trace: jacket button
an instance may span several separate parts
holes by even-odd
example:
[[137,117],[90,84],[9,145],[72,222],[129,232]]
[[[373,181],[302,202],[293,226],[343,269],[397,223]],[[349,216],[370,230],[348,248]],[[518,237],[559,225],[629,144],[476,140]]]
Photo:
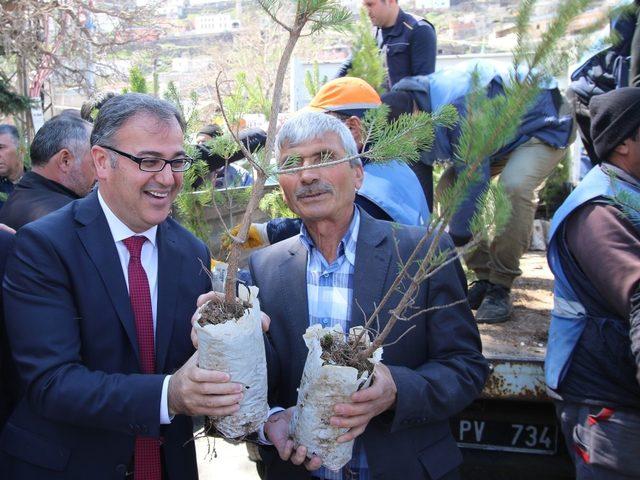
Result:
[[127,471],[127,466],[123,464],[118,464],[116,467],[116,473],[118,473],[120,475],[125,475]]

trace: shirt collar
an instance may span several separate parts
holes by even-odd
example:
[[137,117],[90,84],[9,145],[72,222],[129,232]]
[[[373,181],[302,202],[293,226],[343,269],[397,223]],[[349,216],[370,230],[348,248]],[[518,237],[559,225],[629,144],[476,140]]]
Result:
[[[354,213],[348,229],[338,246],[338,258],[344,254],[350,264],[355,265],[355,258],[356,248],[359,230],[360,216],[358,207],[354,207]],[[314,252],[315,246],[313,240],[303,222],[302,224],[300,234],[300,240],[305,247],[306,247],[310,254]]]
[[601,167],[602,171],[607,174],[613,173],[618,178],[637,187],[640,187],[640,180],[618,167],[612,164],[607,162],[602,162]]
[[114,214],[105,201],[98,188],[98,199],[101,207],[104,213],[111,232],[115,242],[118,242],[133,236],[145,236],[155,248],[156,242],[157,224],[146,231],[139,233],[135,233],[127,226]]

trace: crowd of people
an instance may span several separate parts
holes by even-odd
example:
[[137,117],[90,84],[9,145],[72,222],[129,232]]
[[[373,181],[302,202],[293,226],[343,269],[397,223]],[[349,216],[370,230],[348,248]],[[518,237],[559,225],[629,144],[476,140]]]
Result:
[[[285,201],[298,218],[281,218],[252,226],[248,234],[260,248],[249,259],[250,280],[259,287],[268,370],[270,417],[251,440],[259,445],[258,472],[264,479],[457,479],[462,459],[448,421],[478,397],[490,372],[476,324],[508,322],[512,313],[510,288],[521,272],[518,262],[529,244],[538,193],[575,138],[574,120],[555,81],[545,83],[522,119],[516,134],[482,163],[480,176],[440,237],[422,241],[437,195],[468,168],[454,157],[474,86],[492,97],[503,95],[515,73],[488,60],[475,60],[435,72],[436,34],[431,23],[402,11],[395,0],[364,0],[389,71],[383,96],[361,79],[345,76],[348,66],[321,88],[305,109],[284,122],[277,135],[274,159],[278,166],[315,167],[277,175]],[[220,301],[202,265],[210,265],[210,250],[170,216],[172,206],[193,161],[185,152],[185,123],[172,103],[142,94],[101,95],[76,112],[65,111],[44,123],[30,145],[31,168],[25,171],[17,128],[0,124],[0,277],[4,278],[0,305],[5,316],[0,331],[0,471],[7,479],[197,479],[192,416],[229,416],[238,410],[246,386],[233,381],[227,373],[199,368],[192,328],[194,310],[208,300]],[[554,215],[547,258],[556,280],[545,370],[549,396],[553,399],[578,479],[640,479],[640,87],[626,87],[595,95],[588,104],[589,134],[595,165]],[[398,266],[405,264],[416,247],[450,253],[471,241],[470,222],[478,207],[478,199],[494,176],[504,187],[514,211],[502,233],[463,258],[476,279],[469,285],[460,261],[452,257],[417,288],[412,322],[400,322],[390,336],[372,383],[335,407],[328,424],[347,430],[337,441],[355,440],[351,461],[339,472],[322,467],[322,460],[291,440],[289,428],[307,354],[302,335],[310,325],[351,327],[361,325],[386,295],[391,306],[378,317],[384,327],[402,293],[392,289]],[[435,112],[448,103],[458,109],[459,123],[436,131],[433,148],[412,165],[395,158],[384,164],[369,162],[361,125],[366,112],[387,104],[390,120],[418,111]],[[251,185],[251,173],[212,154],[206,143],[223,133],[216,125],[203,125],[194,140],[216,188]],[[265,143],[265,132],[247,128],[237,135],[250,151]],[[434,185],[433,165],[450,161],[438,185]],[[326,157],[352,160],[316,168]]]

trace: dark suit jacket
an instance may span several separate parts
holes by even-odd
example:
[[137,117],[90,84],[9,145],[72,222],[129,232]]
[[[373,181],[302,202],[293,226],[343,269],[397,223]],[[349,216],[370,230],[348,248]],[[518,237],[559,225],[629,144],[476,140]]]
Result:
[[157,234],[158,256],[158,294],[156,340],[156,371],[164,374],[141,375],[134,319],[122,269],[109,227],[94,193],[22,228],[17,236],[14,254],[8,261],[4,285],[6,323],[13,354],[24,388],[24,393],[0,437],[0,470],[13,479],[123,479],[133,454],[136,434],[163,438],[162,451],[168,480],[197,478],[191,418],[177,415],[168,426],[160,426],[160,401],[164,375],[178,370],[194,351],[190,338],[190,322],[198,295],[210,290],[210,280],[202,269],[210,260],[207,247],[170,218],[159,225]]
[[[416,328],[396,344],[384,348],[383,361],[390,369],[397,387],[397,402],[394,410],[386,412],[372,420],[362,435],[372,478],[391,479],[437,479],[456,469],[461,461],[461,455],[451,435],[448,419],[466,406],[480,393],[488,373],[487,363],[482,355],[479,334],[467,301],[457,305],[423,314],[411,322]],[[296,236],[254,253],[250,260],[252,277],[258,287],[262,309],[271,317],[268,351],[270,404],[285,407],[294,406],[307,353],[302,336],[309,324],[306,282],[307,251]],[[425,233],[423,228],[402,226],[395,229],[391,223],[374,219],[362,211],[356,251],[351,326],[364,324],[360,306],[368,317],[388,290],[398,271],[399,260],[397,251],[404,261]],[[422,284],[416,296],[416,306],[422,309],[436,305],[444,305],[466,298],[464,274],[458,261],[445,266],[430,279]],[[268,479],[307,479],[310,475],[305,469],[280,460],[273,447],[261,449]],[[387,340],[390,345],[411,326],[408,322],[399,322]],[[396,292],[391,299],[387,312],[398,303],[400,296]],[[453,248],[447,237],[439,243],[440,248]],[[381,329],[388,320],[388,313],[383,313],[380,319]]]
[[80,198],[77,194],[60,184],[31,171],[25,174],[10,195],[0,210],[0,222],[5,224],[17,230],[23,226],[64,206],[76,199]]
[[[0,291],[0,433],[2,430],[5,422],[13,408],[17,399],[18,389],[18,381],[13,362],[10,353],[4,320],[4,315],[2,309],[2,295]],[[0,280],[4,275],[5,265],[14,243],[14,235],[4,231],[0,230]]]

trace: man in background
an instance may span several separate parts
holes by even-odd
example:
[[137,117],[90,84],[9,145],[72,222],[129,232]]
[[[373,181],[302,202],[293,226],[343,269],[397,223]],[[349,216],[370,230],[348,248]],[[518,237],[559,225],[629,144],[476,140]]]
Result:
[[24,173],[23,161],[19,156],[18,152],[20,141],[19,133],[15,126],[1,123],[0,128],[0,207],[4,202],[7,196],[12,192],[16,184],[22,177]]
[[[387,74],[386,89],[389,89],[404,77],[429,74],[435,72],[436,50],[437,39],[434,26],[426,20],[404,11],[400,8],[397,0],[363,0],[363,5],[366,9],[372,24],[377,27],[375,34],[378,46],[386,62]],[[351,67],[351,60],[347,60],[341,67],[338,76],[345,76]]]
[[17,230],[24,225],[60,208],[74,200],[87,195],[93,187],[96,179],[89,138],[92,124],[76,116],[68,115],[58,115],[45,123],[37,132],[30,147],[32,170],[24,175],[13,191],[0,211],[0,222]]

